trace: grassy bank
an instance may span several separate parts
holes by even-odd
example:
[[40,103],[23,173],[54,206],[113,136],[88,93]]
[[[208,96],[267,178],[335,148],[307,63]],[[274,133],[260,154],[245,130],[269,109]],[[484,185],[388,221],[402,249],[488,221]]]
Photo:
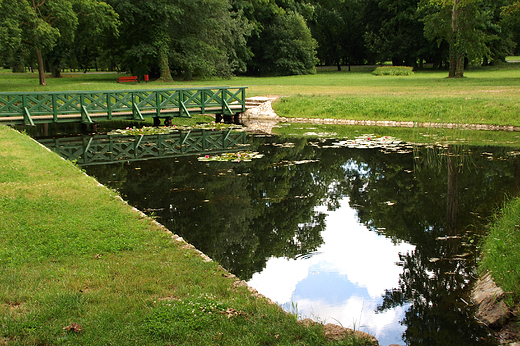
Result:
[[509,292],[509,302],[511,305],[520,304],[520,270],[519,266],[520,260],[520,198],[515,198],[509,203],[504,205],[501,212],[493,223],[489,233],[483,245],[482,255],[482,259],[480,263],[480,269],[481,273],[492,272],[492,276],[497,283],[505,292]]
[[245,287],[235,287],[234,280],[214,262],[207,262],[195,251],[156,224],[121,201],[116,194],[84,174],[75,166],[43,148],[28,137],[6,127],[0,126],[0,344],[5,345],[253,345],[279,344],[284,345],[316,345],[357,344],[352,340],[337,342],[327,341],[319,325],[308,328],[296,322],[296,317],[285,313],[279,308],[253,296]]

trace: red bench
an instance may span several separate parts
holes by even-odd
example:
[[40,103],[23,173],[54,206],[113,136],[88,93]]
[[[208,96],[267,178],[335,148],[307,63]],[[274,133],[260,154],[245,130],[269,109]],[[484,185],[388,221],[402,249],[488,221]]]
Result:
[[119,77],[117,81],[118,83],[125,82],[138,82],[138,77],[136,76],[127,76],[123,77]]

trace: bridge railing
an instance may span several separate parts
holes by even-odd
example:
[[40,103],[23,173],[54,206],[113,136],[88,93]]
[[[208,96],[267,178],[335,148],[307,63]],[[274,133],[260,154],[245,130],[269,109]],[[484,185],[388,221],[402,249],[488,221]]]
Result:
[[245,87],[205,87],[199,88],[140,90],[79,91],[63,92],[10,92],[0,93],[0,123],[33,125],[37,123],[64,122],[75,122],[92,123],[94,118],[98,120],[126,119],[143,120],[145,116],[169,118],[177,116],[189,117],[193,114],[213,114],[232,115],[245,111]]

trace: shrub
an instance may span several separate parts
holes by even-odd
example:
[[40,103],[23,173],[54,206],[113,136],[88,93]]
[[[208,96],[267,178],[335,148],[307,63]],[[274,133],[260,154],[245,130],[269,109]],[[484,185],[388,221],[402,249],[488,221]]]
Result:
[[414,75],[413,69],[413,67],[405,66],[381,66],[376,68],[373,72],[373,74],[379,76],[383,75],[398,76]]

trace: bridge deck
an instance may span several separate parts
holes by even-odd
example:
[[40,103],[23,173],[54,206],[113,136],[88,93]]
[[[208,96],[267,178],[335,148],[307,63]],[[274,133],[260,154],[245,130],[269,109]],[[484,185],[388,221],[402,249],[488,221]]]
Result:
[[95,121],[128,119],[133,120],[144,120],[144,117],[163,118],[170,119],[174,117],[189,117],[193,114],[209,114],[234,115],[245,111],[245,87],[207,87],[209,88],[185,89],[92,91],[17,93],[19,92],[0,93],[0,123],[14,125],[20,124],[27,125],[33,125],[39,123],[50,123],[71,122],[94,123]]

